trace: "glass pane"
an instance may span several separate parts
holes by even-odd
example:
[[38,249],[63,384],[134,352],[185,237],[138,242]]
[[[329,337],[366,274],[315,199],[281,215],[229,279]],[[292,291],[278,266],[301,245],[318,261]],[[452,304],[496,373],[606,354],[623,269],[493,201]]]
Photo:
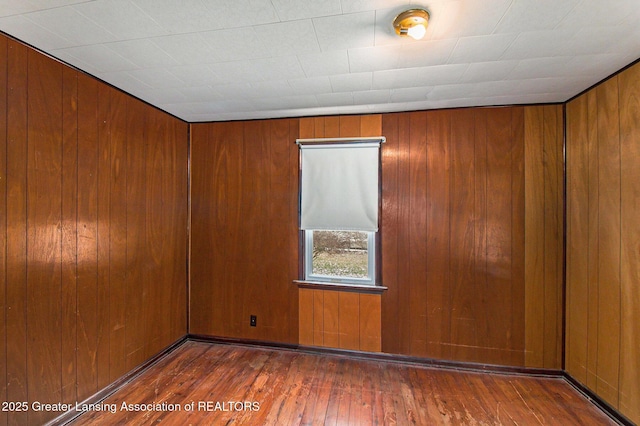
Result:
[[350,278],[368,278],[368,233],[355,231],[313,231],[313,252],[312,273],[315,275],[323,275]]

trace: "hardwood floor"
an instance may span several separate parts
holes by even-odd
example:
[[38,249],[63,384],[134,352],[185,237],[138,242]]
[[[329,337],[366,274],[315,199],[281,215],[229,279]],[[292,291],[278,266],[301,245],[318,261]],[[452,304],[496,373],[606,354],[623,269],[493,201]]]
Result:
[[606,425],[616,424],[560,378],[535,378],[526,376],[453,371],[391,362],[359,360],[343,356],[310,354],[294,351],[188,341],[101,403],[89,409],[72,424],[77,425],[149,425],[161,422],[172,425],[204,425],[233,424],[246,425],[334,424],[502,425],[538,425]]

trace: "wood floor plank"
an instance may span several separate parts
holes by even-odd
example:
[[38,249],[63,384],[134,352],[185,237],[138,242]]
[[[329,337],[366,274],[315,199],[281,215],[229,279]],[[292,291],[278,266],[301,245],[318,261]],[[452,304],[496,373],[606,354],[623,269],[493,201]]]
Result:
[[[152,425],[161,422],[167,424],[241,424],[264,425],[302,424],[306,425],[327,424],[427,424],[431,425],[504,424],[574,424],[611,425],[616,424],[562,379],[448,370],[403,363],[356,359],[338,355],[323,355],[290,350],[216,344],[188,341],[104,401],[105,405],[115,404],[114,414],[108,410],[88,412],[75,421],[73,425],[118,424]],[[121,408],[123,404],[174,404],[174,409],[126,411]],[[186,409],[194,403],[194,410]]]

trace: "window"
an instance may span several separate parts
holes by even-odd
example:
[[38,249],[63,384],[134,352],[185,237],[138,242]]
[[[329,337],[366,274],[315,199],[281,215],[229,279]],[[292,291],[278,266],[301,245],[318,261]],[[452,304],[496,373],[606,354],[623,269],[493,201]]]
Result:
[[371,285],[375,284],[375,232],[352,231],[314,230],[305,230],[305,263],[306,279],[313,281],[326,281],[358,283]]
[[365,138],[361,139],[331,139],[297,140],[301,150],[300,228],[304,233],[304,257],[305,281],[347,284],[376,285],[376,236],[378,229],[379,191],[379,147],[384,138]]

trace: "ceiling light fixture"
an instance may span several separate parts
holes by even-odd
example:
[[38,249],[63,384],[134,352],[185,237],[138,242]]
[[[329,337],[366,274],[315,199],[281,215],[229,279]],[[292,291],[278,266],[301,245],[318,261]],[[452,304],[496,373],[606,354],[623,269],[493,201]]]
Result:
[[409,36],[416,40],[422,39],[426,33],[426,28],[427,28],[430,15],[425,9],[411,9],[401,13],[394,19],[393,24],[396,33],[401,36]]

